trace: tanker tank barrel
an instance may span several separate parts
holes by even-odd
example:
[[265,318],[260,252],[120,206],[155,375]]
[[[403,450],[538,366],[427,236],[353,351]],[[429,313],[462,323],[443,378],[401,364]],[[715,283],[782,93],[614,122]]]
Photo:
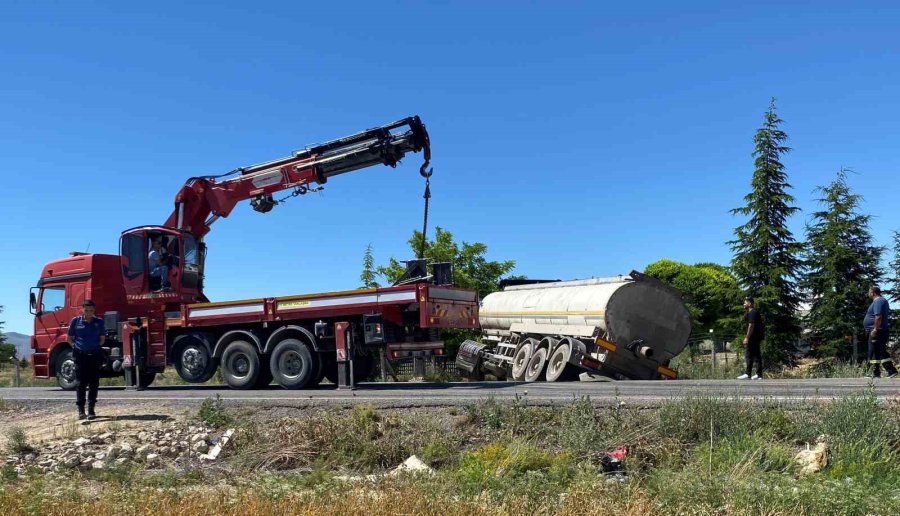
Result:
[[[573,372],[582,371],[624,379],[653,379],[674,377],[668,363],[686,347],[691,331],[691,318],[681,294],[663,283],[633,271],[630,275],[510,286],[484,297],[479,315],[483,335],[497,345],[478,349],[478,356],[484,365],[484,371],[501,364],[509,370],[507,377],[517,377],[513,372],[526,364],[532,378],[544,378],[540,368],[545,368],[547,381],[562,381],[573,378]],[[465,367],[474,367],[471,352],[463,361]]]

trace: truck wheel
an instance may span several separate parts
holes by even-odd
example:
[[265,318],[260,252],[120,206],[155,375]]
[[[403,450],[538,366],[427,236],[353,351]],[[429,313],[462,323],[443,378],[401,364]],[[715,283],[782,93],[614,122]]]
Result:
[[544,347],[542,347],[534,351],[526,369],[524,380],[527,382],[531,382],[536,381],[543,375],[547,362],[548,349]]
[[156,372],[142,372],[141,375],[141,381],[140,379],[141,386],[146,387],[150,386],[156,378]]
[[572,375],[572,367],[569,363],[571,352],[571,345],[567,342],[563,342],[557,346],[548,359],[546,370],[546,380],[550,382],[563,381],[568,381]]
[[514,381],[524,381],[527,367],[535,348],[538,343],[536,339],[530,338],[523,341],[517,348],[513,356],[511,374]]
[[221,357],[222,377],[231,388],[240,389],[250,389],[255,385],[261,371],[260,359],[256,349],[251,343],[240,340],[236,340],[228,344]]
[[191,340],[186,345],[181,346],[175,359],[175,365],[176,371],[181,378],[187,382],[192,383],[202,383],[208,381],[215,374],[215,363],[207,347],[203,344],[195,340]]
[[265,357],[261,357],[260,366],[260,373],[258,378],[254,385],[255,388],[265,388],[269,386],[273,380],[273,375],[271,371],[271,367]]
[[57,377],[58,385],[64,390],[70,391],[75,389],[77,386],[76,370],[73,352],[71,348],[61,352],[56,359],[55,369],[57,373]]
[[318,373],[317,368],[318,364],[314,359],[309,347],[298,339],[289,338],[283,340],[276,345],[271,355],[270,362],[271,370],[276,383],[287,389],[301,389],[311,382]]

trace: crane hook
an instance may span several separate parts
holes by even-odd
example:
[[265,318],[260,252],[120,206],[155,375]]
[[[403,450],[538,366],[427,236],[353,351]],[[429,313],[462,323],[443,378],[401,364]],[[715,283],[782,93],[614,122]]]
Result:
[[419,172],[422,177],[426,179],[430,178],[433,173],[433,168],[427,169],[430,162],[430,157],[427,157],[424,162],[421,166]]

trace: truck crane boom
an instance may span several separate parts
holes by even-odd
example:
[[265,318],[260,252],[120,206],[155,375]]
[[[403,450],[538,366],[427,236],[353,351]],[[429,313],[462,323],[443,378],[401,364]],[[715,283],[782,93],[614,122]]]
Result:
[[[411,116],[383,126],[369,129],[353,135],[309,147],[286,157],[237,169],[221,176],[200,176],[190,178],[175,196],[175,208],[164,224],[165,227],[191,232],[197,239],[202,239],[216,219],[228,216],[239,201],[249,199],[254,210],[263,213],[270,211],[278,202],[271,194],[293,188],[295,196],[319,189],[309,186],[313,183],[322,185],[331,177],[380,164],[394,167],[409,152],[424,151],[425,162],[419,172],[427,177],[426,168],[430,160],[430,141],[425,126],[418,116]],[[219,178],[236,175],[228,180]]]

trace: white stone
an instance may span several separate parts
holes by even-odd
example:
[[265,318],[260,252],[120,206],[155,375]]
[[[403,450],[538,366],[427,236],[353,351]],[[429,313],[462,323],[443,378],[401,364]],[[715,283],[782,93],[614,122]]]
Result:
[[73,468],[77,466],[82,462],[80,457],[76,456],[73,456],[66,459],[64,459],[63,463],[66,467]]
[[156,449],[155,445],[150,444],[146,444],[139,447],[135,450],[135,453],[142,456],[152,453],[155,453]]
[[207,433],[196,433],[191,436],[190,441],[192,443],[194,443],[198,441],[204,441],[208,440],[209,436]]
[[106,432],[104,433],[99,435],[98,438],[105,441],[110,439],[115,435],[111,432]]
[[81,447],[91,442],[90,439],[82,437],[75,440],[72,444],[76,446]]
[[208,452],[209,448],[208,444],[203,440],[194,442],[192,449],[194,452],[202,454]]
[[429,466],[419,459],[416,455],[412,455],[390,473],[392,475],[396,475],[407,472],[416,473],[422,473],[433,474],[434,470]]
[[104,469],[105,465],[103,461],[97,460],[92,463],[92,468],[95,469]]
[[102,452],[99,452],[95,454],[94,457],[96,460],[101,461],[105,460],[107,457],[107,455],[106,454]]
[[116,459],[115,459],[114,463],[118,466],[120,466],[124,464],[128,461],[128,458],[124,457],[120,457]]
[[147,462],[155,462],[159,457],[159,455],[154,453],[150,453],[152,454],[148,454],[146,457]]

